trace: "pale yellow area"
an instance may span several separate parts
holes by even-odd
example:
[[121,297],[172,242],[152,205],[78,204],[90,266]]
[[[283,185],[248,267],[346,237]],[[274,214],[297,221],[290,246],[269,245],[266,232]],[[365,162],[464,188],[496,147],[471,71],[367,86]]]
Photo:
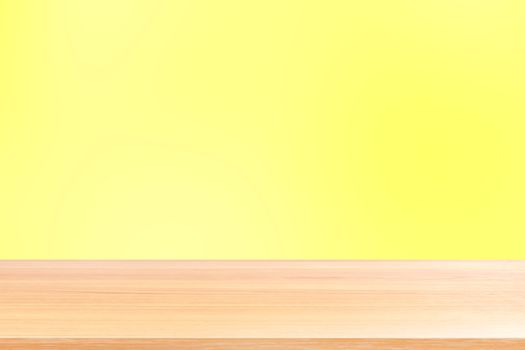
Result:
[[0,258],[253,259],[525,259],[525,2],[516,0],[262,0],[0,0]]

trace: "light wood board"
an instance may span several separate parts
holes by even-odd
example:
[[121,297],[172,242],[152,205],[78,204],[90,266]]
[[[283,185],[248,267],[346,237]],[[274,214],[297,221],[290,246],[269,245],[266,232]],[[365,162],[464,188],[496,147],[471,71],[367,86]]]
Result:
[[115,349],[249,349],[257,343],[260,349],[365,349],[368,343],[374,349],[437,349],[444,344],[450,349],[525,349],[525,299],[525,261],[0,261],[0,349],[67,349],[74,343],[76,349],[100,348]]
[[525,350],[525,340],[510,340],[440,339],[385,339],[381,340],[375,339],[124,339],[33,339],[19,340],[5,339],[0,341],[0,350],[98,350],[102,349],[115,350],[215,350],[408,350]]

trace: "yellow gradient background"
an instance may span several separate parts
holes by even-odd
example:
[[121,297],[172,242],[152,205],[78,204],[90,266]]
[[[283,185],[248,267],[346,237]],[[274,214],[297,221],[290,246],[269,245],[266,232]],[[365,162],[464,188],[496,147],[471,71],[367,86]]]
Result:
[[0,258],[241,259],[525,259],[525,2],[516,0],[262,0],[0,0]]

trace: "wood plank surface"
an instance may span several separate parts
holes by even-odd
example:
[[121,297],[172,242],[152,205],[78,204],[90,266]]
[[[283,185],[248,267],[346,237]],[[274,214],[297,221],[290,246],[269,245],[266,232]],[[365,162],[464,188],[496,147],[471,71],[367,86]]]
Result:
[[176,350],[180,349],[189,350],[320,350],[521,350],[525,349],[525,340],[502,340],[486,339],[482,340],[470,339],[342,339],[124,339],[38,339],[18,340],[6,339],[0,341],[0,350],[98,350],[102,349],[115,350]]
[[0,261],[0,349],[66,349],[76,341],[75,349],[100,348],[122,349],[126,348],[147,349],[248,349],[255,341],[264,349],[364,349],[367,342],[373,342],[372,349],[438,349],[442,341],[448,348],[475,349],[524,349],[525,329],[525,261]]

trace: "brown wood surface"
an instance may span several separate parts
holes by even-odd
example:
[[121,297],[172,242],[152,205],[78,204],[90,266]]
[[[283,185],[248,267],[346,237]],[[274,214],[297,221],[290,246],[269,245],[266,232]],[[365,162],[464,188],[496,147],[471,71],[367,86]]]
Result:
[[249,349],[256,342],[260,349],[365,349],[368,343],[374,349],[438,349],[443,344],[452,349],[524,349],[525,329],[525,261],[0,261],[0,349],[103,349]]
[[414,339],[410,340],[392,339],[262,339],[133,339],[65,339],[61,340],[51,339],[16,340],[0,340],[0,350],[100,350],[104,349],[113,350],[195,350],[449,350],[525,350],[525,340],[495,340],[487,339],[483,340],[467,339]]

